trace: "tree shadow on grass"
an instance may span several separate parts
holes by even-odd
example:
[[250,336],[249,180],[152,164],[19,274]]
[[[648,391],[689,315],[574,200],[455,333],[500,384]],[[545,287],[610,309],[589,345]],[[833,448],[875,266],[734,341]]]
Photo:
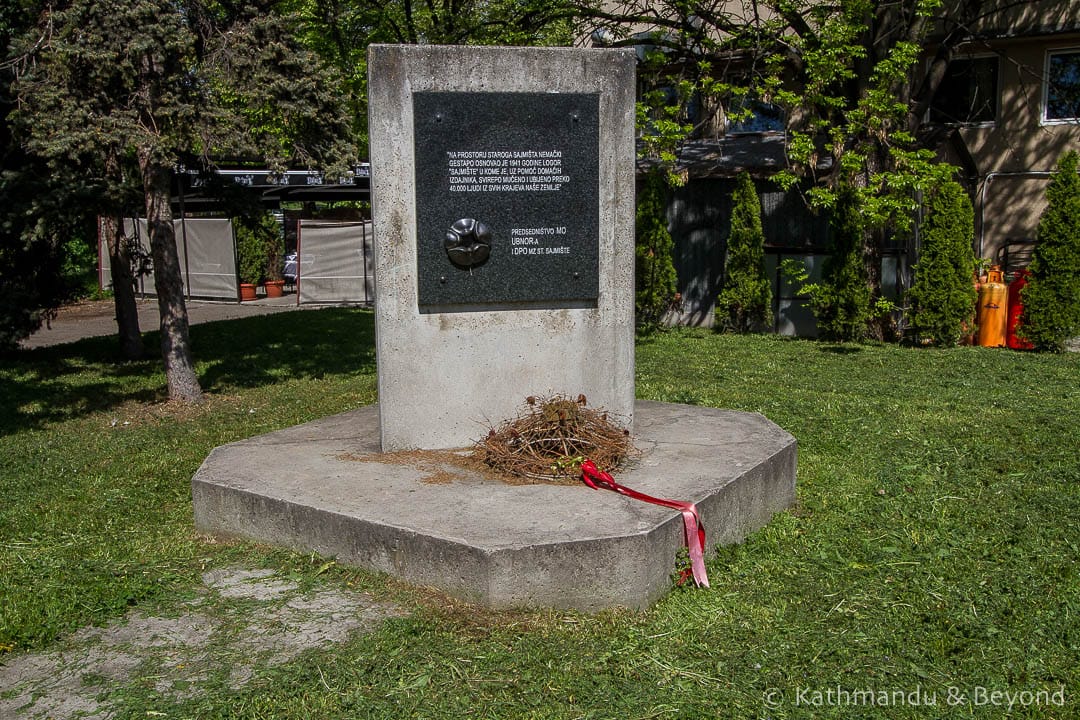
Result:
[[857,345],[851,344],[823,343],[819,345],[819,351],[839,355],[853,355],[863,352],[863,348]]
[[200,383],[206,392],[227,392],[229,388],[257,387],[292,378],[322,378],[375,372],[374,317],[370,311],[342,308],[308,310],[247,318],[240,320],[201,324],[192,328],[192,342],[200,368]]
[[[315,309],[200,324],[191,328],[192,346],[202,389],[209,393],[228,393],[230,389],[259,387],[292,378],[318,378],[375,372],[374,321],[372,312],[348,308]],[[158,331],[143,333],[147,359],[127,362],[119,357],[116,336],[88,338],[74,343],[22,351],[5,358],[0,368],[0,406],[7,411],[0,414],[0,436],[100,412],[128,403],[152,403],[166,400],[166,382],[158,350],[160,343]]]

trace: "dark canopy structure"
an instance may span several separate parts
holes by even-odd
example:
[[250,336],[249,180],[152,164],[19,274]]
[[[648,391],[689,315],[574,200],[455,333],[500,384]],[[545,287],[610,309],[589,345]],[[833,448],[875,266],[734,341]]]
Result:
[[357,166],[349,177],[337,179],[327,178],[323,173],[306,171],[287,171],[278,175],[266,169],[238,168],[218,168],[206,172],[182,168],[174,176],[174,200],[180,215],[192,212],[212,211],[221,207],[224,196],[233,195],[239,191],[258,197],[266,207],[277,208],[283,202],[333,202],[370,200],[370,168],[366,163]]

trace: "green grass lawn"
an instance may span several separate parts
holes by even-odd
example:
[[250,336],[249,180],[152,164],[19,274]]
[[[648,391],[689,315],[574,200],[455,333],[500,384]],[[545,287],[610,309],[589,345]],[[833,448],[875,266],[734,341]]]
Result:
[[22,353],[0,366],[0,653],[49,648],[58,638],[86,624],[107,622],[134,608],[167,611],[192,593],[205,569],[233,564],[279,569],[311,586],[356,586],[404,604],[412,613],[373,632],[269,670],[248,686],[171,705],[134,693],[120,716],[144,718],[149,711],[179,718],[583,718],[1002,717],[1011,699],[1013,717],[1064,718],[1080,715],[1080,363],[1080,354],[1046,356],[985,349],[919,350],[880,345],[840,346],[768,336],[740,337],[679,330],[638,340],[637,397],[761,412],[799,439],[798,505],[738,546],[722,548],[708,564],[712,591],[677,589],[648,612],[498,612],[472,607],[374,575],[254,544],[218,542],[194,532],[188,481],[216,445],[374,402],[373,317],[368,311],[329,308],[192,327],[201,381],[211,401],[193,410],[162,403],[164,380],[158,360],[118,364],[109,338]]

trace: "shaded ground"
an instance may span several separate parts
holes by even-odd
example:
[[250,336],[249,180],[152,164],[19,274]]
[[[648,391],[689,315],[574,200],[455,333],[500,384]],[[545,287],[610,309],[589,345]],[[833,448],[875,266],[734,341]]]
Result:
[[156,617],[136,612],[105,628],[85,628],[57,645],[55,650],[6,657],[0,673],[0,717],[12,720],[39,720],[47,718],[80,718],[108,720],[126,693],[150,693],[171,702],[199,696],[215,688],[238,689],[264,671],[292,659],[306,650],[346,641],[353,633],[370,631],[387,618],[404,616],[404,610],[394,604],[376,601],[364,594],[331,589],[304,594],[292,581],[276,576],[272,570],[227,569],[208,572],[202,577],[206,589],[176,616]]

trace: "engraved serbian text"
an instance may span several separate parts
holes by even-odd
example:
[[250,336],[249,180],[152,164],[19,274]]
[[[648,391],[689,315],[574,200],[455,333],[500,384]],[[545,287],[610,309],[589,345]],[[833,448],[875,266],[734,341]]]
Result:
[[515,228],[510,230],[511,256],[526,255],[569,255],[571,251],[570,246],[558,244],[566,241],[567,228],[563,226],[557,227]]
[[[561,150],[526,150],[522,151],[447,151],[449,187],[450,192],[557,192],[572,179],[564,173]],[[570,255],[571,247],[565,244],[567,231],[566,226],[548,227],[514,228],[510,230],[511,256]]]
[[526,150],[522,151],[447,151],[449,191],[466,193],[485,192],[549,192],[558,191],[572,179],[563,173],[562,152],[558,150]]

